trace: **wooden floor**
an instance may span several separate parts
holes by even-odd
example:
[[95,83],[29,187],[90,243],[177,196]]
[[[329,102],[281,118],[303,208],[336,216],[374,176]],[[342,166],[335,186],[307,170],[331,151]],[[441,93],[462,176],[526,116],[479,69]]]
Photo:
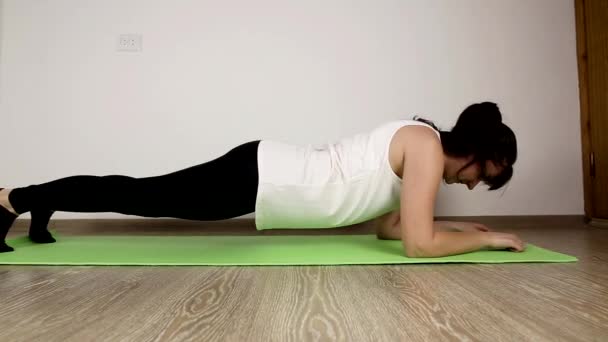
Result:
[[[556,264],[530,263],[508,264],[417,264],[401,265],[282,267],[124,267],[0,266],[0,341],[294,341],[588,341],[608,341],[608,229],[588,227],[580,216],[547,217],[506,217],[458,218],[486,223],[496,231],[517,233],[527,242],[578,257],[579,262]],[[153,219],[132,221],[120,220],[99,220],[51,221],[51,227],[64,235],[109,234],[261,234],[286,234],[285,230],[256,232],[252,221],[201,222]],[[371,232],[371,226],[364,224],[343,229],[286,232],[292,234],[359,234]],[[19,221],[8,237],[23,234],[27,221]]]

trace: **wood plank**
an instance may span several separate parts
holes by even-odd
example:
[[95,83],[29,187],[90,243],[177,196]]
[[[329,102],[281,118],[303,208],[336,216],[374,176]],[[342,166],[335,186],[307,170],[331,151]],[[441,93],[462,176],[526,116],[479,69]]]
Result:
[[[459,340],[535,340],[599,341],[608,339],[608,230],[591,227],[579,216],[542,217],[472,217],[456,219],[486,223],[495,230],[519,234],[525,241],[577,256],[580,262],[564,264],[426,264],[416,265],[209,267],[83,267],[0,266],[0,298],[4,306],[0,316],[0,340],[55,341],[118,340],[149,340],[168,341],[191,340]],[[190,234],[259,234],[248,220],[230,220],[226,222],[193,222],[178,220],[144,219],[136,223],[131,220],[88,220],[79,229],[78,222],[51,221],[61,234]],[[343,229],[315,230],[321,233],[370,233],[372,228],[368,223]],[[22,220],[19,229],[10,232],[12,236],[23,234],[29,220]],[[275,232],[271,234],[311,234],[299,230]]]

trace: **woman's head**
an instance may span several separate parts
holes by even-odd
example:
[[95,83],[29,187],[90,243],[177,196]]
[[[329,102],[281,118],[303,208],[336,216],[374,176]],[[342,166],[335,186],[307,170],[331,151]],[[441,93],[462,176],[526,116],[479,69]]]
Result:
[[458,161],[447,164],[444,174],[444,178],[447,183],[460,183],[467,184],[471,190],[480,180],[488,185],[490,190],[496,190],[505,185],[511,178],[513,174],[513,165],[517,158],[517,148],[515,135],[511,129],[502,122],[502,116],[497,105],[491,102],[484,102],[471,105],[461,113],[455,125],[451,131],[441,131],[430,121],[415,117],[414,119],[429,124],[439,131],[444,153],[451,160]]

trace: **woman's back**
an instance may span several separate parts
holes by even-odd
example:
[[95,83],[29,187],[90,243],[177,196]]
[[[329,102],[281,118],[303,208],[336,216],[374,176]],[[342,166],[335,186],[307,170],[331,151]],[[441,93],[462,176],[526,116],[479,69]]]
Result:
[[298,146],[270,140],[262,140],[258,150],[258,161],[259,183],[256,201],[256,226],[258,230],[277,228],[330,228],[355,224],[369,220],[399,207],[401,180],[389,162],[389,149],[393,136],[401,127],[411,125],[427,125],[419,121],[407,120],[398,120],[385,123],[368,132],[358,134],[318,147],[312,145]]

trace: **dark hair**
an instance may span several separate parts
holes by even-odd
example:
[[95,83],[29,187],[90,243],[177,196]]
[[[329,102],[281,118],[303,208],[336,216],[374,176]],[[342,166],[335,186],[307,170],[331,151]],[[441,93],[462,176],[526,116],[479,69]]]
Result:
[[414,120],[428,124],[440,133],[443,150],[447,154],[454,157],[465,157],[473,155],[473,163],[479,163],[484,175],[486,161],[491,161],[504,168],[500,174],[490,179],[482,178],[484,183],[490,186],[489,190],[495,190],[501,188],[513,177],[513,165],[517,158],[517,147],[515,135],[511,129],[502,122],[502,116],[496,103],[488,102],[471,104],[460,115],[455,125],[451,131],[440,131],[433,122],[416,116]]

